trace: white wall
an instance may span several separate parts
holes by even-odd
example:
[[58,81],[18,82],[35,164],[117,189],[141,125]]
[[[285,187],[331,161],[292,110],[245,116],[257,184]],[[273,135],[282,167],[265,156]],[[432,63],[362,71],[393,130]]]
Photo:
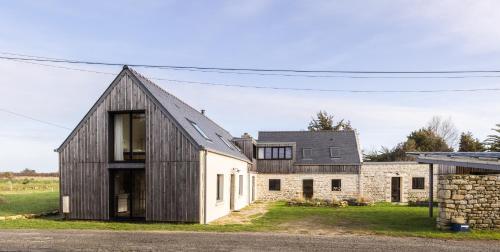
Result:
[[[234,210],[238,210],[248,205],[249,203],[249,176],[247,163],[237,159],[211,152],[207,152],[206,159],[206,222],[208,223],[226,215],[231,212],[230,205],[230,188],[231,174],[234,174],[235,178],[234,182]],[[217,199],[217,174],[221,174],[224,175],[223,189],[224,189],[222,201],[218,202]],[[243,175],[243,194],[239,195],[239,175]]]

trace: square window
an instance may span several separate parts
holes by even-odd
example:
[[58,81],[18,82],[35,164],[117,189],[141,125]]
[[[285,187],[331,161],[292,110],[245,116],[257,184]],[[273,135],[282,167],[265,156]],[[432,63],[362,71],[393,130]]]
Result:
[[302,158],[305,159],[311,159],[312,155],[312,148],[303,148],[302,154]]
[[423,177],[413,177],[412,180],[412,189],[425,189],[425,178]]
[[341,179],[332,179],[332,185],[331,190],[334,191],[341,191],[341,187],[342,187],[341,183]]
[[269,191],[280,191],[280,185],[281,180],[279,179],[269,179]]
[[285,159],[285,149],[284,147],[280,147],[279,150],[279,159]]

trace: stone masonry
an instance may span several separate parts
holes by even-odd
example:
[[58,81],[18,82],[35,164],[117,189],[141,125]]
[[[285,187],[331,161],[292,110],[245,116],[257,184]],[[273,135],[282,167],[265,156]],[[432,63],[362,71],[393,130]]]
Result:
[[471,228],[478,229],[500,229],[500,175],[439,175],[438,190],[439,214],[437,221],[437,227],[441,229],[449,229],[450,223],[469,224]]
[[[428,171],[429,166],[415,163],[416,162],[392,162],[388,163],[363,163],[360,174],[302,174],[298,173],[290,174],[273,174],[259,173],[257,176],[257,198],[261,200],[288,200],[302,197],[302,180],[307,179],[313,179],[314,194],[312,198],[325,199],[330,199],[334,196],[338,199],[351,199],[361,196],[378,201],[391,202],[391,177],[401,177],[401,202],[416,201],[425,201],[428,197],[428,184],[429,180]],[[425,183],[425,189],[412,189],[412,177],[424,177]],[[281,191],[269,191],[269,179],[281,179]],[[341,191],[331,191],[331,179],[341,179],[342,183],[342,187]],[[433,190],[437,193],[436,188],[437,181]]]
[[[357,197],[358,193],[358,174],[257,174],[257,184],[258,200],[288,200],[302,197],[302,180],[307,179],[313,179],[313,192],[314,190],[313,198],[323,199],[327,199],[331,200],[334,196],[338,199],[348,199]],[[281,191],[269,191],[269,179],[281,179]],[[331,179],[342,179],[342,191],[331,191]]]

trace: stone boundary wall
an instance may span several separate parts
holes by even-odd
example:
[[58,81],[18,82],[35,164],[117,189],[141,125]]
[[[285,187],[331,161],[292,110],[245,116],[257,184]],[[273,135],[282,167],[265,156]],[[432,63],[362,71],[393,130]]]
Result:
[[[418,201],[427,201],[429,196],[429,165],[425,164],[419,164],[415,162],[364,162],[361,168],[360,179],[360,186],[362,195],[370,198],[376,201],[380,201],[391,202],[391,183],[392,177],[401,177],[401,182],[400,186],[401,190],[401,202]],[[424,177],[424,189],[412,189],[412,177]],[[436,197],[437,187],[437,170],[435,167],[434,172],[434,194]]]
[[440,175],[438,184],[439,215],[437,219],[437,227],[441,229],[449,229],[450,223],[469,224],[471,228],[478,229],[500,229],[500,175]]

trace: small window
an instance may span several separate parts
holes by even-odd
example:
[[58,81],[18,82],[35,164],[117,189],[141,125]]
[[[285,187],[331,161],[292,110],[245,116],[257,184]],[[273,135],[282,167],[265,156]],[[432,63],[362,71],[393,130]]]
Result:
[[311,159],[312,155],[312,148],[303,148],[302,155],[303,155],[303,159]]
[[331,158],[340,158],[340,148],[338,147],[329,147],[330,157]]
[[212,141],[200,127],[194,122],[188,120],[192,125],[198,132],[201,135],[207,140],[210,141]]
[[285,150],[285,159],[292,159],[292,147],[286,147]]
[[412,189],[425,189],[425,178],[423,177],[413,177],[412,180]]
[[341,191],[341,179],[332,179],[332,187],[331,187],[332,189],[330,190],[335,191]]
[[222,201],[223,199],[223,186],[224,180],[223,182],[224,177],[223,174],[217,174],[217,201]]
[[239,195],[242,196],[243,194],[243,182],[244,184],[243,179],[243,175],[239,175]]
[[264,159],[272,159],[272,148],[268,147],[266,147],[265,150],[265,154]]
[[217,135],[221,140],[228,148],[233,149],[234,145],[233,145],[227,140],[220,135],[217,134]]
[[257,157],[257,148],[255,144],[253,144],[253,155],[252,155],[255,160]]
[[269,191],[280,191],[280,185],[281,180],[279,179],[269,179]]
[[266,148],[258,148],[258,159],[265,159],[264,153],[265,149]]

